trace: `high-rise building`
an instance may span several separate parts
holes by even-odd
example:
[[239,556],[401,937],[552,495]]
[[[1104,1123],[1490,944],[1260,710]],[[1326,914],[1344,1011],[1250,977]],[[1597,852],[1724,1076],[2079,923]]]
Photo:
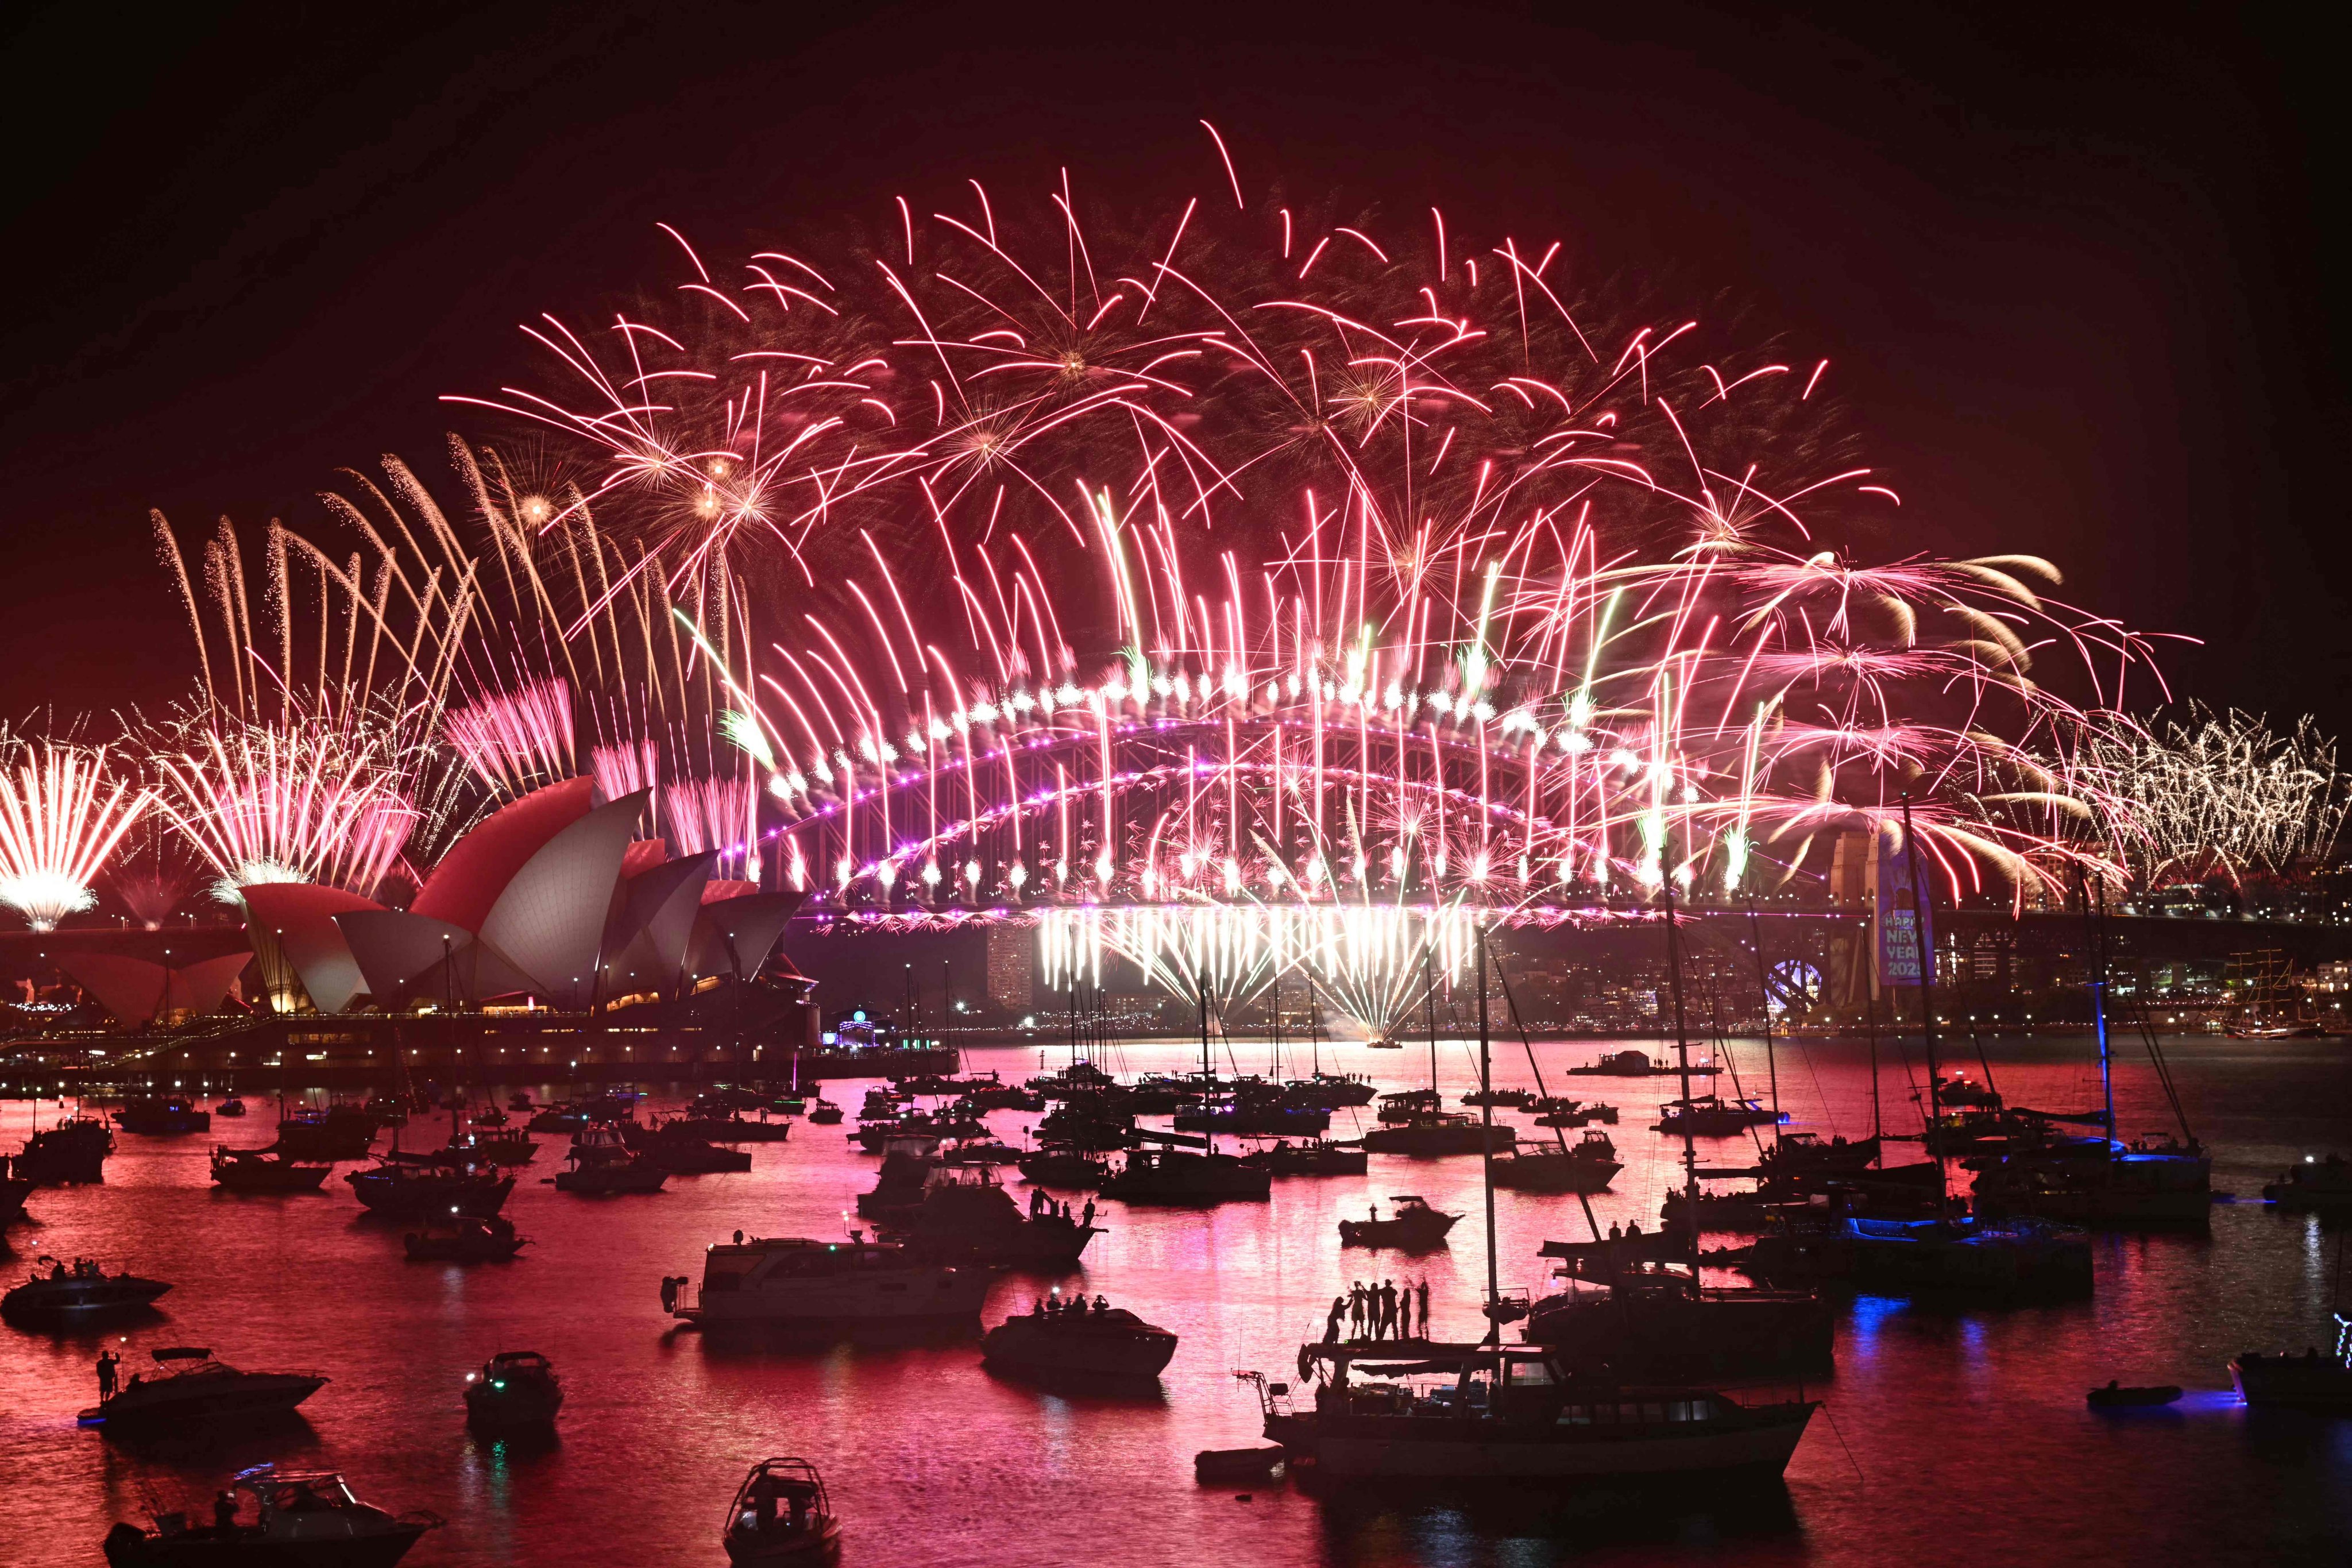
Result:
[[1034,932],[1025,926],[998,925],[988,928],[986,961],[987,993],[992,1003],[1002,1009],[1017,1010],[1031,1007],[1034,996]]

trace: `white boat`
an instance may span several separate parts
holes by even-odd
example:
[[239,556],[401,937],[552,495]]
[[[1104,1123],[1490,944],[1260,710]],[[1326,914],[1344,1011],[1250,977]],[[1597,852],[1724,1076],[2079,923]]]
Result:
[[684,1277],[664,1279],[664,1308],[679,1320],[707,1327],[734,1325],[843,1330],[875,1323],[967,1319],[979,1313],[992,1276],[986,1268],[914,1261],[898,1245],[871,1242],[854,1230],[845,1243],[800,1237],[740,1239],[709,1247],[699,1287]]

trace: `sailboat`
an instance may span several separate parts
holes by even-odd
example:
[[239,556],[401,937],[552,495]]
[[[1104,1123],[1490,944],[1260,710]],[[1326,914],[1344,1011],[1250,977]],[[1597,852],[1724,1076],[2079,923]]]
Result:
[[[1413,1343],[1308,1343],[1298,1351],[1299,1375],[1318,1380],[1311,1409],[1297,1408],[1288,1385],[1247,1373],[1260,1398],[1265,1436],[1331,1479],[1384,1481],[1496,1479],[1562,1483],[1638,1476],[1780,1476],[1819,1404],[1806,1399],[1745,1406],[1707,1387],[1627,1384],[1615,1373],[1584,1373],[1552,1345],[1504,1346],[1499,1338],[1503,1307],[1496,1273],[1492,1146],[1485,1158],[1488,1335],[1477,1344]],[[1490,1087],[1490,1041],[1486,1005],[1487,933],[1479,926],[1481,1087]]]
[[[1430,1059],[1430,1087],[1424,1090],[1405,1091],[1381,1096],[1380,1126],[1364,1133],[1360,1142],[1367,1152],[1427,1157],[1490,1152],[1516,1147],[1516,1129],[1493,1124],[1490,1107],[1483,1107],[1484,1116],[1445,1111],[1437,1084],[1437,1040],[1433,1012],[1434,982],[1425,980],[1424,1003]],[[1424,952],[1425,969],[1433,962]]]
[[[1202,1134],[1138,1131],[1129,1133],[1129,1139],[1153,1147],[1133,1147],[1121,1169],[1101,1185],[1101,1195],[1132,1203],[1208,1205],[1231,1200],[1257,1201],[1270,1196],[1272,1172],[1216,1150],[1213,1129]],[[1215,1083],[1210,1055],[1208,982],[1205,973],[1199,978],[1202,1104],[1205,1108]]]

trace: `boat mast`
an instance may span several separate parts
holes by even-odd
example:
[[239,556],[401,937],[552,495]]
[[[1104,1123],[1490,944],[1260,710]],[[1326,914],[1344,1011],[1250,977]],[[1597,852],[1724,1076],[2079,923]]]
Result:
[[1213,1080],[1210,1051],[1209,1032],[1208,981],[1204,967],[1197,972],[1202,1052],[1202,1080],[1201,1100],[1207,1153],[1214,1153],[1214,1110],[1212,1095]]
[[1884,1140],[1879,1083],[1878,1047],[1874,989],[1867,989],[1865,993],[1868,1045],[1869,1050],[1873,1138],[1880,1141],[1879,1163],[1884,1169]]
[[1487,968],[1489,963],[1486,923],[1483,910],[1477,926],[1479,1062],[1479,1079],[1482,1128],[1482,1165],[1485,1207],[1489,1340],[1500,1344],[1500,1330],[1496,1224],[1493,1164],[1493,1100],[1491,1084]]
[[1919,974],[1922,1029],[1929,1077],[1928,1131],[1939,1173],[1943,1171],[1944,1153],[1941,1135],[1939,1079],[1932,997],[1933,957],[1928,934],[1928,889],[1923,879],[1912,824],[1909,792],[1905,791],[1900,799],[1906,853],[1914,900],[1913,944]]
[[1760,924],[1751,898],[1748,913],[1751,931],[1751,946],[1759,982],[1759,996],[1768,1062],[1770,1098],[1776,1132],[1776,1145],[1781,1136],[1780,1103],[1778,1091],[1777,1061],[1774,1050],[1769,979],[1761,949]]
[[1433,973],[1433,931],[1425,941],[1424,951],[1425,1018],[1427,1026],[1430,1066],[1430,1086],[1433,1109],[1443,1106],[1437,1091],[1437,1044],[1434,1019],[1434,998],[1435,984]]
[[2086,873],[2077,866],[2077,879],[2083,896],[2085,922],[2089,930],[2093,963],[2089,990],[2093,1005],[2095,1031],[2098,1047],[2103,1089],[2106,1156],[2112,1161],[2117,1154],[2117,1142],[2112,1083],[2110,1038],[2104,1001],[2108,981],[2103,888],[2097,917],[2094,916],[2090,885]]
[[1699,1289],[1699,1190],[1692,1122],[1691,1081],[1684,991],[1673,885],[1673,871],[1662,848],[1661,860],[1667,955],[1681,1095],[1681,1121],[1683,1129],[1685,1211],[1688,1218],[1694,1297]]

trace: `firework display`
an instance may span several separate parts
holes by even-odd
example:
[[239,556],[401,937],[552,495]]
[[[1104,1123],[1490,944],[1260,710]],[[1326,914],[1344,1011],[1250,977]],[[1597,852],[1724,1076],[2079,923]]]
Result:
[[86,751],[68,745],[13,743],[15,768],[0,766],[0,901],[22,913],[35,931],[51,931],[66,915],[90,908],[95,901],[92,887],[101,866],[139,817],[148,800],[126,781],[109,777],[104,749]]
[[2263,718],[2233,710],[2218,714],[2192,702],[2183,716],[2149,728],[2120,726],[2094,743],[2090,761],[2109,774],[2113,795],[2122,805],[2120,844],[2135,885],[2145,889],[2220,876],[2234,882],[2250,871],[2278,873],[2332,856],[2352,802],[2352,789],[2336,767],[2335,744],[2305,718],[2291,732],[2279,732]]

